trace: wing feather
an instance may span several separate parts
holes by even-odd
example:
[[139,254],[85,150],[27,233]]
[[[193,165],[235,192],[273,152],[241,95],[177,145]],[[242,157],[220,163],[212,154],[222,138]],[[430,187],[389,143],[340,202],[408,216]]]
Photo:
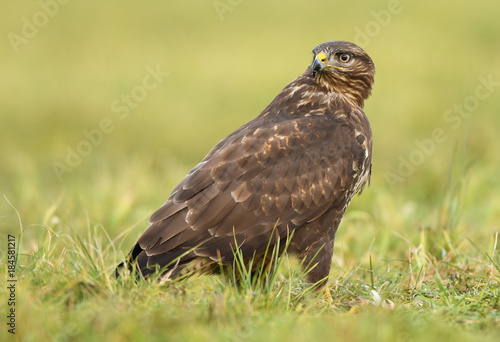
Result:
[[231,260],[235,237],[243,250],[262,251],[267,245],[272,231],[276,231],[279,237],[284,238],[293,229],[317,219],[334,205],[345,203],[344,193],[352,188],[353,177],[347,177],[347,170],[353,170],[352,161],[361,157],[346,154],[352,150],[352,133],[343,121],[346,116],[339,116],[338,121],[319,115],[265,123],[258,117],[223,140],[182,180],[162,207],[150,217],[151,224],[139,240],[139,244],[150,257],[148,265],[157,261],[164,264],[173,257],[179,255],[179,250],[185,251],[195,247],[196,256],[204,256],[213,259]]

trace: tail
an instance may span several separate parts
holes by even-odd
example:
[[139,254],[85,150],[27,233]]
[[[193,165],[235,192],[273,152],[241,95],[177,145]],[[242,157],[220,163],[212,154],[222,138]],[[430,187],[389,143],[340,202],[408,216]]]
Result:
[[[133,249],[130,251],[125,260],[120,263],[115,269],[114,276],[116,278],[120,277],[126,270],[138,279],[141,278],[146,278],[150,275],[155,273],[160,269],[161,276],[170,278],[175,276],[180,272],[193,260],[197,258],[195,254],[190,250],[187,252],[181,249],[177,250],[172,253],[165,253],[154,256],[148,256],[145,250],[137,242]],[[151,263],[151,258],[155,259]]]
[[140,266],[140,256],[143,250],[138,243],[137,243],[127,256],[125,260],[120,263],[116,268],[114,274],[115,278],[120,277],[124,271],[122,270],[127,269],[131,274],[135,273],[139,277],[142,275],[146,275]]

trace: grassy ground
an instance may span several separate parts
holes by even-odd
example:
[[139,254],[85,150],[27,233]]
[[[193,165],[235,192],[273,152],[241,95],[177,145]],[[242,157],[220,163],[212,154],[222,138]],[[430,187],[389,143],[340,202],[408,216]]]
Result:
[[[498,235],[500,218],[498,141],[500,97],[499,3],[493,0],[479,3],[418,1],[322,2],[204,1],[138,3],[123,1],[54,4],[54,1],[11,3],[0,15],[0,76],[0,181],[0,251],[7,256],[9,235],[14,237],[19,255],[14,277],[10,279],[8,258],[0,260],[1,340],[131,340],[311,341],[321,339],[395,341],[497,341],[500,337],[500,312]],[[164,202],[172,188],[221,138],[259,113],[286,84],[304,71],[311,59],[311,49],[320,42],[333,39],[355,41],[368,50],[377,67],[374,93],[365,105],[374,133],[374,159],[372,185],[352,203],[339,229],[330,280],[331,300],[308,291],[293,259],[285,258],[271,286],[237,289],[228,278],[204,276],[170,284],[111,279],[111,272],[147,225],[147,217]],[[8,333],[10,289],[8,280],[16,278],[15,303],[16,335]]]

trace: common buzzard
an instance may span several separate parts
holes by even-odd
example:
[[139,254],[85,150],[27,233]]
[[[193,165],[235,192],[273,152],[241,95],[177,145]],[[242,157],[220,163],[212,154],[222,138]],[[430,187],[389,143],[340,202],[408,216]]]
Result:
[[197,166],[193,168],[173,190],[166,202],[150,217],[150,224],[124,261],[115,271],[118,276],[121,268],[135,269],[146,277],[160,268],[163,276],[170,278],[193,269],[198,272],[217,272],[221,265],[232,265],[235,258],[236,243],[245,260],[254,259],[254,265],[265,261],[263,255],[269,244],[283,246],[289,241],[287,252],[295,254],[304,261],[302,265],[314,265],[307,275],[308,281],[324,285],[329,273],[337,228],[354,194],[360,193],[370,179],[372,155],[372,136],[369,122],[363,111],[364,101],[371,93],[375,70],[373,62],[366,52],[356,45],[345,41],[330,41],[313,48],[313,61],[304,73],[285,87],[258,116],[220,141]]

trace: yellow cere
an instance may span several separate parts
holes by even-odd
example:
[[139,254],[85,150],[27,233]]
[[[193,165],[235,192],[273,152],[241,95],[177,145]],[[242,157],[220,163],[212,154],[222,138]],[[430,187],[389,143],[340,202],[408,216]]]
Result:
[[326,68],[335,68],[341,70],[344,68],[342,67],[326,64],[327,57],[326,54],[321,52],[316,55],[316,58],[320,59],[318,60],[320,61],[326,65]]
[[323,53],[319,53],[315,56],[323,63],[327,62],[326,61],[326,57],[327,58],[325,54]]

